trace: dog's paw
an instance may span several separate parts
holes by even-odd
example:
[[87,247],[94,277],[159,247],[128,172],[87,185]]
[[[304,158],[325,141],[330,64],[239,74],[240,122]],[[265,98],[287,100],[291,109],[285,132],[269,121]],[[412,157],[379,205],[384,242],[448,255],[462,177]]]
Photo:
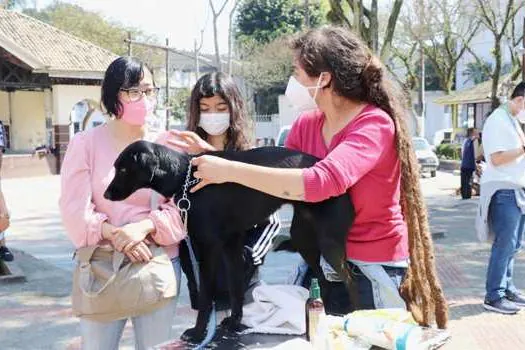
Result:
[[247,328],[247,327],[243,326],[241,323],[239,318],[230,316],[231,317],[226,317],[221,323],[219,327],[231,333],[235,334],[241,332]]
[[204,339],[206,335],[206,331],[202,331],[194,327],[194,328],[187,329],[181,336],[181,340],[183,340],[189,343],[196,344],[197,344],[201,343]]

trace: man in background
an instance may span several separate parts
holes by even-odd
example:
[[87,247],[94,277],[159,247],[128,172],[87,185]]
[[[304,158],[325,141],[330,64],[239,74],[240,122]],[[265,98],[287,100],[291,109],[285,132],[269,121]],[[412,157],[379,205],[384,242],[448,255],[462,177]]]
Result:
[[470,199],[472,195],[472,180],[473,174],[476,169],[476,141],[479,137],[479,132],[474,128],[469,128],[467,132],[467,138],[464,142],[462,149],[461,172],[461,193],[462,199]]
[[[14,257],[11,251],[6,247],[5,236],[5,230],[9,225],[9,215],[4,196],[0,185],[0,227],[4,228],[0,233],[0,259],[6,261],[13,261]],[[0,170],[1,172],[3,153],[5,152],[6,140],[5,129],[2,122],[0,120]]]

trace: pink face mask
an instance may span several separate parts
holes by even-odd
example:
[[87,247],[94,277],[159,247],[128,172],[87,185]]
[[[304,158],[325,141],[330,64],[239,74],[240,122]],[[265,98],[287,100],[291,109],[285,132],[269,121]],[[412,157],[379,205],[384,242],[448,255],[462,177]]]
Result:
[[121,101],[122,107],[120,114],[121,119],[127,123],[131,125],[139,126],[143,126],[146,121],[146,117],[153,112],[155,103],[148,98],[144,96],[139,100],[134,102],[127,102]]

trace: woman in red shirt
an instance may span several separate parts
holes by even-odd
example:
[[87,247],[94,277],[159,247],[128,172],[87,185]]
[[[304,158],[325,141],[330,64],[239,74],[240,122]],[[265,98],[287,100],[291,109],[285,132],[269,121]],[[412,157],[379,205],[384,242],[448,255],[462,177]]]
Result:
[[349,232],[346,248],[348,259],[358,286],[361,308],[399,307],[404,301],[420,324],[429,324],[435,319],[440,327],[445,327],[447,319],[447,306],[435,269],[432,242],[428,227],[427,214],[420,188],[418,166],[404,119],[406,110],[391,83],[382,64],[356,35],[342,28],[325,27],[310,31],[296,38],[292,45],[295,54],[294,65],[295,71],[288,84],[286,95],[295,106],[305,112],[296,120],[289,134],[286,146],[322,158],[317,164],[308,169],[276,169],[229,161],[211,156],[202,156],[193,160],[198,169],[195,176],[203,180],[192,191],[211,183],[234,182],[282,198],[312,202],[318,202],[346,192],[350,194],[356,210],[355,222]]

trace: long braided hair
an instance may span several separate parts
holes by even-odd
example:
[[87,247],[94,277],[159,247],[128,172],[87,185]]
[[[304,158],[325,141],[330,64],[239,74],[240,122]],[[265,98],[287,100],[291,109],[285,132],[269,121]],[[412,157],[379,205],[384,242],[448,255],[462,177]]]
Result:
[[419,168],[405,120],[407,110],[399,87],[395,86],[391,79],[385,76],[386,70],[382,63],[354,33],[340,27],[326,26],[303,33],[292,41],[292,47],[299,63],[309,76],[316,77],[323,72],[329,72],[332,76],[331,85],[335,93],[342,97],[356,101],[367,102],[380,108],[390,115],[395,125],[396,134],[395,138],[397,151],[400,162],[401,180],[401,188],[400,205],[407,224],[410,260],[409,268],[401,287],[400,293],[416,321],[422,325],[428,326],[435,321],[440,328],[446,328],[448,316],[448,307],[436,271],[432,238],[429,229],[427,213],[419,182]]

